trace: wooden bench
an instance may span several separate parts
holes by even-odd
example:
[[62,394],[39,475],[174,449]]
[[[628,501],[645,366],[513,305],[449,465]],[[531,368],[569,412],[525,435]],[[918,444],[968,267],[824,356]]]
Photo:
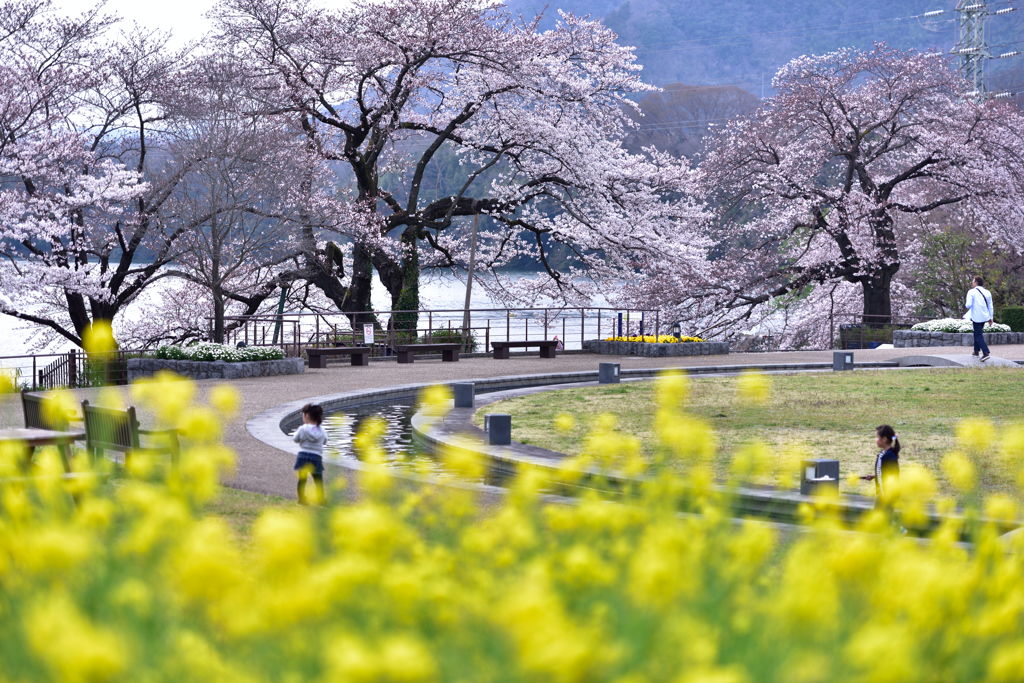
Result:
[[414,363],[414,353],[441,352],[443,362],[457,362],[459,358],[460,343],[438,343],[434,344],[420,344],[396,345],[394,348],[397,354],[398,363]]
[[[140,428],[134,406],[124,410],[91,406],[88,401],[82,401],[82,407],[85,432],[86,448],[93,458],[101,457],[107,450],[124,453],[126,464],[133,453],[152,453],[170,455],[172,470],[177,471],[180,451],[179,438],[179,430],[144,430]],[[166,443],[155,446],[142,446],[140,436],[165,437]]]
[[[23,390],[21,394],[25,425],[25,429],[64,433],[69,431],[71,422],[81,423],[81,419],[72,413],[67,413],[61,410],[57,401],[53,398]],[[70,446],[74,439],[64,440],[57,438],[51,443],[57,447],[63,462],[65,472],[71,473],[70,463],[71,457]],[[75,431],[76,438],[81,438],[82,434],[80,429]],[[37,446],[42,444],[34,444],[33,449]]]
[[493,359],[510,359],[509,348],[517,348],[540,347],[540,358],[555,358],[558,343],[558,340],[539,340],[531,341],[496,341],[491,343],[493,348]]
[[352,366],[367,366],[371,348],[367,347],[331,347],[329,348],[308,348],[306,349],[309,360],[309,368],[315,368],[319,369],[326,368],[327,356],[344,355],[350,355]]

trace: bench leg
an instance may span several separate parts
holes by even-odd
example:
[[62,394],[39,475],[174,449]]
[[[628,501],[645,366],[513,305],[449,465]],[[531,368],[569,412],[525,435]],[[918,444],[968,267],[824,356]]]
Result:
[[369,354],[359,353],[353,353],[351,356],[353,366],[367,366],[368,364]]
[[321,369],[326,368],[326,355],[314,354],[316,355],[311,354],[309,357],[309,368],[314,369]]
[[556,358],[556,346],[541,346],[540,349],[540,358]]
[[457,362],[459,359],[459,349],[453,349],[451,350],[442,350],[442,362]]
[[414,362],[414,352],[410,351],[399,351],[397,357],[397,362],[400,364],[406,364]]
[[493,355],[494,359],[509,359],[509,348],[495,348]]

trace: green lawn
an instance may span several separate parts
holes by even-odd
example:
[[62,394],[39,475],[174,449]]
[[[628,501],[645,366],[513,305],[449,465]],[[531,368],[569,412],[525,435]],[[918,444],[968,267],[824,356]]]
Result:
[[[771,375],[771,401],[762,407],[742,403],[736,396],[736,377],[692,377],[686,410],[710,422],[719,439],[718,476],[726,475],[729,458],[739,445],[760,439],[774,449],[800,448],[815,457],[839,459],[844,479],[849,473],[870,474],[876,453],[874,427],[884,423],[894,425],[903,445],[901,463],[921,463],[938,478],[943,493],[952,493],[938,465],[946,452],[955,446],[954,431],[959,420],[969,417],[988,417],[998,425],[1024,422],[1024,368],[992,368],[984,369],[926,369]],[[475,416],[479,424],[485,411],[512,414],[513,439],[571,454],[578,454],[597,416],[607,413],[616,415],[620,430],[640,437],[645,452],[651,452],[656,444],[652,418],[656,401],[656,383],[647,381],[591,388],[551,391],[492,404]],[[1000,467],[993,456],[982,456],[979,477],[984,491],[1002,491],[1022,500],[1013,480],[1017,474]],[[576,429],[560,434],[553,426],[554,417],[563,412],[575,417]],[[844,481],[843,491],[873,494],[873,483],[850,488]]]
[[297,502],[278,496],[260,494],[221,486],[218,491],[216,498],[205,506],[204,513],[219,516],[229,523],[242,538],[248,537],[252,525],[264,510],[271,507],[276,508],[293,509],[297,508]]

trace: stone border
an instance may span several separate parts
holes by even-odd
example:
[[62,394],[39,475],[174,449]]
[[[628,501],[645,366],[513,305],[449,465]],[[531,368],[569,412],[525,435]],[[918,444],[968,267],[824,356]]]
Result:
[[149,358],[136,358],[127,360],[128,381],[132,382],[141,377],[149,377],[160,371],[166,370],[197,380],[216,379],[229,380],[253,377],[299,374],[305,373],[305,364],[301,358],[242,362],[173,360]]
[[[895,348],[937,347],[950,346],[964,346],[973,347],[973,333],[957,333],[902,330],[893,330],[893,344]],[[1024,332],[1017,332],[997,333],[984,333],[985,340],[987,345],[1024,344]]]
[[674,357],[708,355],[723,355],[729,353],[729,342],[706,342],[660,343],[630,342],[599,340],[584,340],[583,349],[592,353],[607,355],[643,357]]

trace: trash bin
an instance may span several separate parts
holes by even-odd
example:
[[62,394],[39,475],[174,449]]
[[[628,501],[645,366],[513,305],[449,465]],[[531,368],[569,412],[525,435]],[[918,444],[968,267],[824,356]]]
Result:
[[813,460],[804,460],[802,464],[801,483],[800,494],[805,495],[821,495],[826,494],[837,495],[839,486],[839,460],[815,459]]

